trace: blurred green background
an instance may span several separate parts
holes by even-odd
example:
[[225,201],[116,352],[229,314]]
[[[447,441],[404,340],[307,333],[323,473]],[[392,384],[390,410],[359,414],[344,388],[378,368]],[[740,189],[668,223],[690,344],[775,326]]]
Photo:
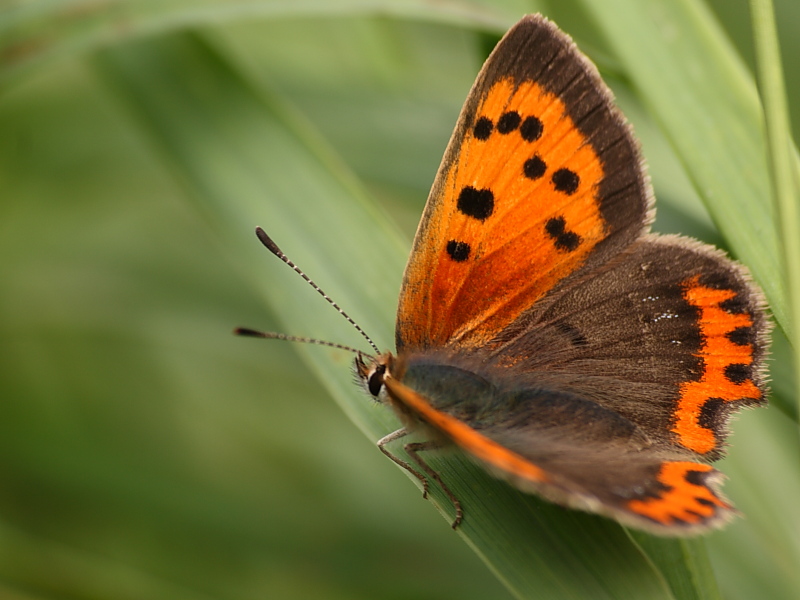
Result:
[[[406,251],[461,104],[496,35],[526,12],[541,10],[568,31],[601,68],[642,140],[658,197],[657,231],[685,233],[724,245],[657,122],[646,112],[581,2],[454,2],[440,11],[422,2],[306,3],[297,11],[271,2],[188,2],[7,2],[0,6],[0,549],[0,598],[287,598],[511,598],[510,594],[400,472],[386,460],[341,410],[292,345],[234,338],[232,328],[242,325],[359,344],[359,339],[315,293],[259,247],[251,230],[260,224],[385,347],[390,347],[393,323],[358,303],[379,301],[392,315],[402,267],[393,249],[385,269],[355,273],[361,288],[347,290],[340,274],[356,267],[347,258],[383,250],[350,244],[364,224],[346,215],[322,220],[309,231],[292,226],[292,211],[308,214],[316,196],[336,208],[327,192],[355,196],[368,214],[388,217],[387,246]],[[778,408],[748,413],[736,421],[726,489],[746,516],[707,540],[724,598],[796,598],[800,591],[796,559],[800,552],[798,455],[786,342],[778,339],[772,365]],[[800,124],[800,3],[778,0],[776,7],[795,132]],[[753,64],[748,8],[744,0],[709,0],[709,6],[747,65]],[[274,125],[244,101],[240,90],[250,90],[293,135],[266,154],[253,133]],[[318,171],[285,172],[292,143],[309,147]],[[349,415],[362,427],[365,413],[390,424],[391,418],[353,388],[357,409]],[[241,174],[272,170],[292,184],[259,189]],[[337,240],[342,252],[335,257],[313,255],[315,237]],[[264,297],[293,305],[299,319],[288,324]],[[324,355],[346,373],[351,357],[303,350],[303,357]],[[242,199],[261,195],[265,203],[241,210]],[[191,96],[226,100],[203,106]]]

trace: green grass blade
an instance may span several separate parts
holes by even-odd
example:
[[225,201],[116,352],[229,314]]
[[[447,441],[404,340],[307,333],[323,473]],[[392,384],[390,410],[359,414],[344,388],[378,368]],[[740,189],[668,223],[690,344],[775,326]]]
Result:
[[[359,190],[348,174],[278,100],[256,89],[197,36],[180,36],[115,49],[103,54],[99,63],[106,78],[133,107],[210,221],[214,223],[226,245],[236,254],[252,284],[279,315],[286,331],[359,344],[358,336],[280,263],[261,249],[252,236],[252,225],[265,225],[282,248],[351,313],[382,345],[389,345],[398,286],[408,246]],[[464,503],[468,518],[459,532],[519,598],[673,598],[665,579],[617,524],[597,517],[563,509],[519,493],[456,456],[432,461]],[[352,387],[348,356],[322,348],[300,348],[314,370],[342,406],[374,441],[396,424],[385,408],[377,407]],[[450,519],[453,510],[437,489],[433,499]]]
[[719,600],[721,597],[705,543],[703,538],[672,540],[664,540],[631,530],[631,535],[657,566],[669,584],[675,597],[684,600]]
[[45,588],[56,590],[59,595],[77,598],[93,597],[98,598],[148,598],[154,600],[213,600],[213,596],[184,587],[127,564],[123,561],[101,560],[89,552],[77,552],[74,548],[19,531],[0,522],[0,562],[5,567],[3,579],[0,585],[0,596],[12,600],[29,600],[48,597],[31,591],[31,581],[40,584],[46,579]]
[[226,21],[265,18],[281,18],[301,16],[372,14],[391,15],[459,24],[480,23],[487,27],[503,30],[513,23],[515,2],[497,2],[474,0],[462,0],[444,3],[434,3],[423,0],[338,0],[327,2],[312,0],[150,0],[98,2],[89,3],[73,0],[22,2],[17,6],[0,11],[0,85],[13,81],[37,67],[75,52],[89,50],[121,42],[125,39],[194,26],[217,25]]
[[[751,7],[758,72],[764,109],[769,154],[770,172],[782,237],[782,244],[790,311],[788,317],[792,325],[794,353],[794,372],[800,374],[800,345],[798,327],[800,323],[800,198],[798,194],[798,164],[792,138],[783,73],[773,6],[771,0],[750,0]],[[800,408],[800,388],[795,391],[795,400]]]

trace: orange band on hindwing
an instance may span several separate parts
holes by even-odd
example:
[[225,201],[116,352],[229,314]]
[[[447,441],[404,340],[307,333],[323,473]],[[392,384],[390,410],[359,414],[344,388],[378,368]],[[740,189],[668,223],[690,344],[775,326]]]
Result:
[[758,400],[763,395],[752,378],[754,348],[748,343],[736,343],[735,333],[753,326],[753,317],[747,313],[736,314],[726,311],[723,304],[734,299],[739,292],[731,289],[719,289],[703,286],[700,282],[700,276],[694,276],[683,283],[683,295],[689,304],[698,309],[701,346],[698,356],[702,359],[702,375],[699,380],[681,383],[680,396],[673,429],[681,445],[697,453],[706,454],[717,448],[718,441],[712,427],[704,423],[704,413],[718,410],[723,403],[745,400]]
[[708,474],[715,470],[710,466],[697,463],[680,461],[678,462],[664,462],[656,478],[664,487],[660,495],[643,499],[630,500],[627,507],[637,514],[647,517],[663,525],[673,525],[676,521],[690,524],[695,524],[711,518],[721,509],[731,509],[730,505],[722,501],[704,481]]

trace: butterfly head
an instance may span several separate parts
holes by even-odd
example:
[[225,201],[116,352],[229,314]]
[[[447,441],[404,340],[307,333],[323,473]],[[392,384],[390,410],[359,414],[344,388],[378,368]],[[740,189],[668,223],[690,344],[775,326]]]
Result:
[[376,356],[372,356],[359,353],[355,360],[355,372],[364,388],[375,398],[379,398],[381,391],[384,389],[386,377],[391,377],[396,360],[395,356],[391,352],[387,352]]

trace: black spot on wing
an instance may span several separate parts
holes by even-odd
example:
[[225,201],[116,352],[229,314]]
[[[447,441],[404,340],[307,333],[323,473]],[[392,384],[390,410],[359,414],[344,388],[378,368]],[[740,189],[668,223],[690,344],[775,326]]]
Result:
[[533,157],[525,161],[523,168],[524,175],[529,179],[534,180],[541,178],[546,173],[547,166],[543,159],[537,155],[534,155]]
[[551,178],[556,190],[564,193],[568,195],[572,195],[577,191],[580,181],[579,175],[570,169],[562,168],[553,173]]
[[457,203],[458,210],[463,214],[482,221],[486,220],[492,214],[494,207],[494,195],[490,189],[477,189],[471,186],[465,186],[460,192]]
[[543,132],[543,125],[540,119],[534,116],[528,116],[522,123],[520,129],[520,133],[524,140],[528,142],[532,142],[538,140],[541,136]]
[[548,220],[545,225],[545,231],[554,241],[556,248],[563,251],[574,251],[581,244],[581,239],[579,235],[566,229],[566,222],[563,216],[559,216]]
[[502,134],[507,134],[517,129],[521,122],[521,116],[515,111],[510,111],[503,114],[498,121],[497,128],[498,132]]
[[491,120],[486,117],[480,117],[476,123],[473,129],[473,133],[476,138],[480,140],[487,140],[490,136],[493,130],[493,125]]
[[698,420],[698,424],[702,427],[716,433],[716,430],[723,425],[725,418],[723,412],[723,408],[725,401],[719,398],[710,398],[703,403]]
[[706,486],[706,480],[709,474],[709,471],[690,470],[686,472],[685,479],[689,483],[698,486]]
[[568,338],[571,345],[578,347],[584,347],[588,345],[588,341],[584,335],[575,327],[565,322],[561,322],[556,324],[557,329]]
[[752,346],[756,340],[755,334],[752,327],[739,327],[727,333],[726,337],[733,343],[740,346]]
[[726,366],[724,372],[727,379],[735,384],[742,384],[751,378],[751,365],[740,363],[733,363]]
[[470,246],[467,243],[454,240],[449,240],[446,246],[446,250],[451,259],[457,262],[465,262],[469,257],[471,250]]

